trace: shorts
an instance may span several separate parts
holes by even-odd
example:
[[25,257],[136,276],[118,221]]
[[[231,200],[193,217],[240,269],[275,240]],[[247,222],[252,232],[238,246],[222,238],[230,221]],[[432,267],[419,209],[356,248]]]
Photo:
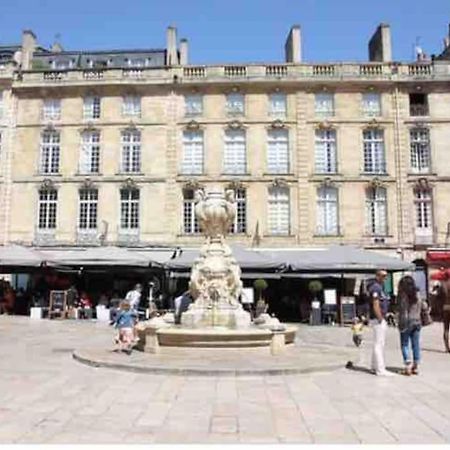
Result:
[[134,333],[133,328],[122,328],[120,329],[119,330],[119,341],[123,343],[131,345],[133,343],[134,337]]

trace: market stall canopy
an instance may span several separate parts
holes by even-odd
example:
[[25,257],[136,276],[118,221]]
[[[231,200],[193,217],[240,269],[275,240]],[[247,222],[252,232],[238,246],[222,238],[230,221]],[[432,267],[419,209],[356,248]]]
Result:
[[40,267],[43,262],[43,256],[37,251],[31,248],[18,245],[10,245],[8,246],[0,246],[0,267],[8,267],[12,268],[17,267],[26,267],[30,268],[35,267]]
[[386,256],[376,252],[364,250],[357,247],[345,245],[335,245],[327,248],[289,249],[282,250],[272,249],[266,249],[271,255],[273,260],[287,264],[292,271],[319,271],[344,272],[351,271],[364,272],[369,272],[381,269],[385,269],[389,271],[399,271],[414,270],[415,265],[397,258]]
[[[231,246],[233,254],[241,268],[245,270],[252,269],[275,271],[282,270],[286,267],[284,263],[278,260],[273,259],[270,253],[265,254],[259,251],[245,248],[241,246]],[[182,249],[177,256],[177,257],[169,261],[166,265],[168,268],[176,270],[186,269],[190,269],[195,261],[199,256],[199,249]]]

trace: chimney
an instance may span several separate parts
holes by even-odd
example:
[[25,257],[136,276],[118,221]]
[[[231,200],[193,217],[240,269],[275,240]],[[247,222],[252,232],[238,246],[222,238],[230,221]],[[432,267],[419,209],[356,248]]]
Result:
[[54,53],[60,53],[64,50],[63,49],[62,45],[58,42],[57,41],[52,45],[51,50]]
[[291,27],[291,28],[285,43],[285,58],[286,62],[291,63],[300,63],[302,59],[301,44],[301,30],[299,25],[295,25]]
[[177,29],[173,26],[168,26],[166,34],[166,65],[170,66],[179,64],[178,58],[177,47]]
[[188,40],[186,39],[181,39],[180,42],[180,65],[187,65],[189,60],[189,51]]
[[30,30],[24,30],[22,34],[22,49],[21,62],[21,66],[23,70],[29,70],[32,68],[31,65],[33,54],[36,48],[37,43],[37,39],[35,34]]
[[369,55],[369,61],[374,62],[392,62],[392,51],[390,25],[383,23],[377,27],[375,32],[371,38],[368,45]]

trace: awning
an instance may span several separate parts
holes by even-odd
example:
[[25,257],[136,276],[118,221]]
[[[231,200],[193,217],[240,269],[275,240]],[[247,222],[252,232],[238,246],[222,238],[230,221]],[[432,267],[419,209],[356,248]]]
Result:
[[[241,279],[256,279],[260,278],[265,279],[281,279],[282,274],[278,273],[264,272],[241,272]],[[180,272],[171,272],[171,278],[190,278],[191,274],[191,271],[184,271]]]
[[0,246],[0,267],[20,267],[27,268],[40,267],[43,261],[42,255],[37,251],[31,248],[17,245],[10,245],[8,246]]

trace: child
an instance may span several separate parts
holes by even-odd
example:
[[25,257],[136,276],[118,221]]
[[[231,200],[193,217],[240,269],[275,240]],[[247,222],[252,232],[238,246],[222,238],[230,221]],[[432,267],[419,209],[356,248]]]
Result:
[[120,309],[115,322],[115,326],[118,330],[118,334],[115,339],[115,341],[119,347],[119,351],[124,351],[128,354],[131,354],[132,349],[135,339],[134,327],[137,320],[137,315],[136,311],[132,310],[128,301],[123,301],[120,305]]
[[361,344],[363,339],[363,335],[364,321],[361,319],[357,317],[353,318],[353,323],[351,328],[353,333],[353,341],[354,343],[358,348]]

